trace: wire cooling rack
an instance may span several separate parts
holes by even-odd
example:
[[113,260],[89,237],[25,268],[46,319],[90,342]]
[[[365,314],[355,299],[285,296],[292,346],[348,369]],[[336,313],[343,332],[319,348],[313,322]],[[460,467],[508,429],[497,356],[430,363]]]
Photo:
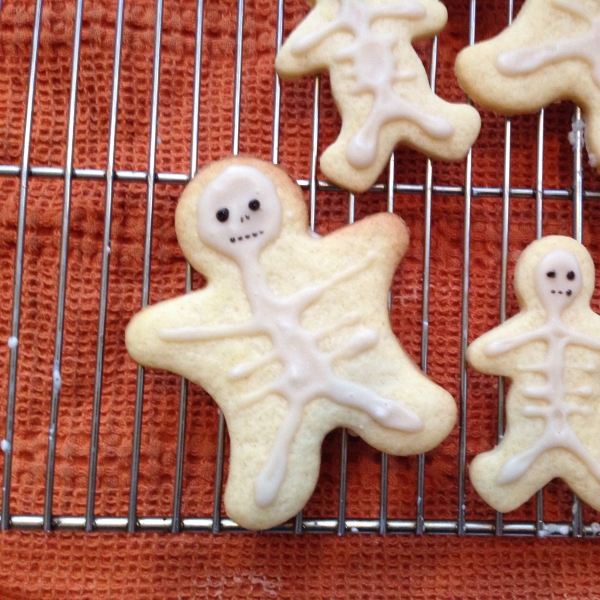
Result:
[[[160,84],[161,38],[163,31],[163,0],[156,1],[147,170],[115,170],[115,163],[125,6],[125,0],[117,0],[109,125],[106,163],[96,168],[76,168],[74,154],[83,11],[83,0],[76,0],[71,58],[71,74],[65,166],[43,166],[31,164],[30,157],[42,15],[42,0],[36,0],[20,164],[0,164],[0,176],[19,179],[11,335],[19,338],[26,229],[26,209],[31,179],[62,179],[64,186],[54,349],[54,383],[51,396],[43,514],[11,514],[12,450],[15,440],[15,406],[19,399],[17,394],[19,345],[11,344],[7,376],[6,429],[1,514],[1,529],[156,531],[174,532],[189,531],[217,533],[242,530],[231,520],[221,516],[221,490],[223,485],[226,430],[223,416],[219,413],[212,515],[184,517],[181,510],[183,482],[188,391],[187,382],[181,381],[171,517],[156,517],[138,514],[138,489],[145,371],[139,366],[137,373],[128,513],[121,516],[101,516],[95,511],[106,325],[114,183],[146,185],[146,225],[143,256],[142,306],[149,303],[152,238],[152,220],[156,184],[185,185],[194,174],[198,165],[200,97],[205,0],[198,0],[196,7],[193,89],[181,91],[193,96],[189,172],[157,172],[158,116]],[[411,519],[388,518],[388,456],[380,456],[379,518],[346,518],[348,434],[345,430],[341,438],[341,467],[337,516],[329,518],[304,518],[302,514],[276,530],[292,532],[453,534],[595,536],[600,528],[596,523],[584,523],[582,505],[574,496],[571,521],[544,522],[544,493],[538,493],[535,520],[515,522],[506,520],[499,514],[492,520],[467,520],[466,495],[467,424],[468,389],[465,356],[468,340],[471,255],[471,204],[479,197],[493,197],[502,202],[500,304],[499,321],[507,317],[507,284],[509,272],[509,219],[511,199],[524,198],[535,201],[535,231],[538,238],[542,235],[543,199],[554,199],[572,203],[573,236],[582,239],[584,199],[600,199],[600,192],[584,188],[582,159],[583,133],[575,131],[571,185],[561,189],[544,189],[544,137],[545,111],[538,116],[535,188],[511,188],[511,120],[505,120],[501,187],[478,187],[473,185],[473,155],[467,156],[464,185],[434,185],[432,162],[427,161],[424,183],[415,184],[395,181],[394,155],[391,159],[387,182],[376,184],[372,191],[387,195],[387,210],[394,211],[395,198],[401,194],[419,195],[424,201],[421,337],[421,367],[427,371],[431,277],[431,232],[432,196],[441,195],[462,197],[464,205],[461,336],[460,345],[459,440],[455,474],[459,480],[455,519],[425,519],[425,456],[418,457],[416,498]],[[65,318],[72,182],[76,180],[103,182],[105,186],[104,221],[94,387],[91,424],[86,507],[84,515],[53,515],[53,502],[61,370]],[[308,193],[311,225],[314,229],[318,192],[339,189],[317,176],[320,115],[321,78],[315,77],[309,176],[297,182]],[[232,153],[238,154],[240,146],[240,120],[243,86],[242,77],[245,0],[237,0],[236,41],[233,80]],[[277,76],[273,74],[272,160],[277,164],[279,157],[282,94]],[[284,0],[273,1],[277,24],[272,39],[277,48],[281,45],[284,31]],[[504,429],[504,382],[500,379],[497,392],[498,440]],[[468,43],[475,43],[477,0],[463,0],[469,5]],[[438,38],[431,45],[430,80],[435,88],[438,65]],[[348,195],[348,222],[355,220],[355,197]],[[188,264],[186,272],[186,291],[191,290],[193,275]],[[512,0],[506,4],[509,24],[514,9]],[[574,120],[582,115],[575,109]]]

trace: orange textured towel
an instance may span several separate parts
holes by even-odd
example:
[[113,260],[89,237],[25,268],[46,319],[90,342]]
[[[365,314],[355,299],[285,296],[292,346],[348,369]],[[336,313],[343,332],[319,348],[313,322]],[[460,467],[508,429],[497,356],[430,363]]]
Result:
[[[273,598],[379,598],[405,595],[415,598],[592,598],[600,593],[594,569],[598,554],[594,541],[430,537],[243,534],[208,535],[0,532],[0,598],[190,598],[207,596]],[[28,187],[20,327],[11,506],[12,515],[43,513],[55,331],[63,194],[63,179],[31,176]],[[75,179],[72,184],[71,213],[53,514],[85,514],[105,210],[105,181]],[[115,182],[103,372],[96,516],[127,515],[137,367],[126,354],[123,331],[141,301],[147,186],[142,180]],[[500,272],[505,119],[482,110],[483,128],[473,154],[473,185],[478,187],[471,203],[470,341],[499,322]],[[434,193],[432,200],[428,374],[459,399],[464,202],[460,189],[453,194]],[[193,0],[166,0],[163,18],[156,160],[157,173],[190,173],[196,5]],[[31,166],[65,167],[75,1],[47,0],[43,8],[30,159]],[[83,20],[74,155],[75,169],[106,169],[116,10],[115,0],[87,0]],[[151,0],[126,1],[120,80],[115,169],[146,172],[150,129],[155,6]],[[204,11],[198,166],[232,152],[237,3],[233,0],[206,0]],[[146,372],[137,515],[169,517],[172,513],[180,379],[166,372]],[[247,0],[245,8],[239,151],[271,159],[273,116],[276,1]],[[31,0],[4,0],[0,18],[0,165],[20,165],[34,12]],[[394,208],[411,229],[411,247],[397,274],[393,290],[392,324],[410,355],[420,364],[425,203],[423,193],[396,193]],[[203,390],[189,386],[182,516],[212,516],[218,411]],[[176,242],[172,219],[181,184],[155,184],[150,281],[150,303],[184,292],[185,262]],[[314,81],[307,78],[282,85],[279,161],[296,179],[309,178]],[[457,518],[459,428],[425,460],[425,519]],[[0,176],[0,341],[10,337],[20,178]],[[351,437],[348,450],[347,517],[379,518],[380,454]],[[572,187],[571,104],[550,106],[545,115],[544,188],[566,191]],[[496,443],[497,379],[469,371],[467,460]],[[468,41],[469,1],[448,0],[449,24],[440,36],[436,85],[439,96],[452,101],[465,100],[452,72],[455,55]],[[535,189],[538,116],[513,118],[510,187]],[[341,434],[337,431],[326,439],[320,481],[304,517],[337,517]],[[517,255],[535,236],[535,201],[532,193],[520,193],[510,200],[508,315],[517,311],[511,277]],[[389,458],[388,518],[415,519],[417,458]],[[317,192],[316,231],[328,232],[348,222],[348,193],[341,191]],[[572,233],[571,199],[549,194],[544,200],[543,233]],[[496,34],[507,20],[506,1],[484,0],[477,3],[477,40]],[[403,147],[395,155],[395,183],[424,184],[426,158]],[[319,151],[336,137],[340,124],[326,77],[321,78]],[[561,482],[552,482],[544,491],[546,521],[571,520],[571,493]],[[600,204],[593,197],[584,201],[584,242],[600,267]],[[433,164],[433,184],[461,188],[465,180],[465,164]],[[356,196],[356,218],[387,209],[387,194],[372,192]],[[467,519],[493,521],[494,515],[466,481]],[[0,432],[5,426],[9,351],[0,349]],[[309,10],[304,0],[285,1],[285,36]],[[534,521],[535,499],[505,519]],[[600,177],[585,164],[585,190],[600,190]],[[428,66],[432,42],[417,45]],[[584,522],[600,521],[597,513],[584,506]]]

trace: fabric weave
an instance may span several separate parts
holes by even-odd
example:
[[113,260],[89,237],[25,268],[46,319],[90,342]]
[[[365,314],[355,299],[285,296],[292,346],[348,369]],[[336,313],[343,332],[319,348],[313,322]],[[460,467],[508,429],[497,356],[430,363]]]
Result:
[[[600,593],[593,566],[598,554],[593,542],[542,540],[386,536],[191,535],[40,533],[16,531],[0,534],[0,598],[191,598],[195,597],[372,598],[407,596],[418,598],[593,598]],[[63,180],[30,177],[27,200],[11,504],[11,514],[42,514],[52,379],[63,193]],[[85,513],[105,208],[105,182],[75,180],[72,185],[66,303],[53,513],[59,516]],[[146,184],[116,181],[112,208],[110,270],[104,353],[96,515],[125,516],[128,506],[134,405],[137,367],[126,354],[123,332],[128,320],[140,309],[147,193]],[[464,209],[463,195],[434,195],[432,203],[428,375],[459,399]],[[190,165],[196,8],[194,0],[166,0],[163,17],[156,172],[189,173]],[[43,10],[30,157],[30,165],[65,167],[75,3],[71,0],[46,0]],[[74,157],[76,168],[106,169],[116,7],[115,0],[86,0],[83,20]],[[151,0],[126,1],[116,147],[116,170],[147,171],[150,127],[155,6]],[[198,166],[231,154],[237,7],[235,0],[206,0],[204,14]],[[181,379],[170,373],[148,370],[145,379],[138,515],[171,516]],[[270,160],[272,145],[276,3],[271,0],[246,0],[245,11],[239,151]],[[0,18],[0,164],[21,164],[34,5],[26,0],[4,0]],[[499,322],[502,201],[499,194],[474,196],[471,209],[470,340]],[[394,280],[391,322],[408,353],[420,364],[425,206],[421,194],[396,194],[395,209],[411,229],[411,247]],[[216,455],[217,410],[202,389],[189,387],[182,516],[211,516]],[[181,186],[156,183],[153,214],[150,303],[184,292],[185,264],[174,235],[174,212]],[[282,85],[279,162],[295,178],[308,179],[314,82],[306,78]],[[446,442],[426,456],[425,518],[454,519],[457,513],[459,432],[456,427]],[[10,337],[19,189],[16,176],[0,178],[0,341]],[[348,454],[347,517],[379,518],[380,454],[351,437]],[[469,371],[466,460],[495,445],[497,417],[497,379]],[[545,114],[544,186],[552,190],[572,187],[571,104],[548,107]],[[468,41],[469,2],[448,0],[449,24],[440,36],[436,88],[445,100],[465,101],[452,72],[456,54]],[[482,109],[483,129],[473,153],[473,185],[501,189],[503,182],[505,119]],[[514,188],[535,188],[537,115],[512,119],[510,184]],[[304,512],[305,517],[337,516],[341,433],[335,431],[325,440],[320,484]],[[417,457],[389,459],[389,518],[415,518]],[[512,196],[510,208],[508,314],[518,310],[511,280],[517,255],[535,236],[534,197]],[[325,234],[348,221],[348,193],[324,191],[317,194],[316,230]],[[326,76],[321,77],[319,151],[332,142],[341,126]],[[477,3],[477,37],[482,40],[500,31],[507,19],[505,1],[483,0]],[[543,233],[572,233],[572,207],[568,199],[544,199]],[[422,184],[427,160],[408,148],[396,151],[395,182]],[[544,493],[546,521],[571,519],[571,493],[561,482],[551,482]],[[584,242],[600,267],[599,204],[591,199],[584,204]],[[433,164],[433,181],[438,185],[463,186],[466,164]],[[386,209],[386,194],[368,193],[356,197],[356,219]],[[467,519],[493,519],[494,512],[477,496],[467,479]],[[307,13],[306,0],[285,0],[285,36]],[[9,352],[0,350],[0,431],[5,424]],[[534,520],[535,498],[506,519]],[[600,178],[585,162],[585,188],[598,191]],[[429,66],[431,41],[422,41],[417,48]],[[597,513],[585,506],[585,522],[600,521]]]

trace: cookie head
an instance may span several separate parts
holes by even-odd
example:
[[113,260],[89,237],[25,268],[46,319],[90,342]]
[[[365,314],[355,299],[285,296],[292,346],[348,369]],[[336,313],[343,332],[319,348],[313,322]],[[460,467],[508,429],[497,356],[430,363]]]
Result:
[[200,239],[209,246],[241,263],[252,257],[256,257],[263,247],[278,236],[281,228],[281,204],[274,185],[262,172],[253,167],[241,165],[233,165],[228,167],[208,185],[197,201],[197,229]]
[[556,249],[544,256],[537,267],[536,276],[536,290],[538,296],[549,316],[554,315],[558,316],[566,308],[571,305],[582,289],[582,277],[579,262],[573,253],[563,249]]

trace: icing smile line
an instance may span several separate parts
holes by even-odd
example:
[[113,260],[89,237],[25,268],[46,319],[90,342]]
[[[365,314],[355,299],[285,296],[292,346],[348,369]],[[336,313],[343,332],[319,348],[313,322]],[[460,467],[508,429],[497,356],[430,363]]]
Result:
[[237,241],[242,241],[245,239],[249,239],[252,237],[256,238],[257,237],[264,234],[264,230],[260,230],[257,232],[253,232],[250,234],[246,234],[242,236],[232,237],[230,237],[230,241],[231,243],[235,243],[237,239]]

